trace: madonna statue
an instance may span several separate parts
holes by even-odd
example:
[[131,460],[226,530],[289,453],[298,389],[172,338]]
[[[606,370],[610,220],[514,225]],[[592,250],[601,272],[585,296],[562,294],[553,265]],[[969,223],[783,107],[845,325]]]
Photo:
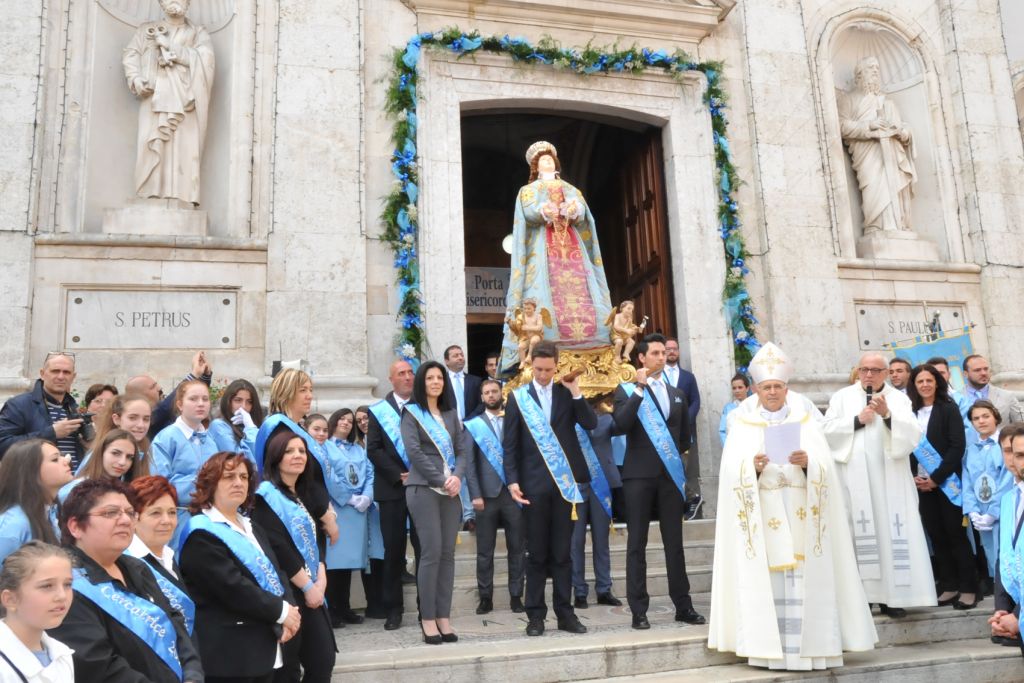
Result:
[[610,298],[597,239],[595,222],[580,190],[560,179],[560,165],[555,147],[549,143],[541,141],[530,146],[525,156],[530,166],[530,183],[520,189],[515,208],[510,284],[507,296],[507,311],[502,350],[501,369],[505,374],[514,373],[520,365],[519,336],[508,326],[529,298],[538,310],[547,309],[551,314],[544,317],[543,338],[557,343],[561,349],[588,349],[608,346],[610,342],[607,320],[611,309]]

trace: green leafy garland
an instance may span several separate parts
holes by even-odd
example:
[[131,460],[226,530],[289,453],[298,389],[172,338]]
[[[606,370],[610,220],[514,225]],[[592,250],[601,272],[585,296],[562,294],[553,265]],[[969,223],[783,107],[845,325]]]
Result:
[[384,226],[383,238],[392,249],[400,299],[397,317],[401,324],[396,345],[396,354],[414,362],[422,355],[425,334],[417,255],[418,202],[417,129],[417,68],[423,48],[454,53],[458,58],[478,52],[508,55],[516,63],[548,65],[585,76],[613,73],[641,73],[648,69],[656,69],[678,78],[687,72],[700,71],[709,83],[703,99],[711,116],[719,192],[719,230],[728,267],[723,290],[723,304],[733,339],[735,365],[743,372],[760,345],[755,337],[756,320],[746,283],[748,256],[740,230],[739,210],[733,195],[739,183],[728,143],[725,94],[721,86],[721,64],[716,62],[695,63],[680,49],[670,54],[663,50],[598,48],[590,44],[582,48],[565,49],[548,37],[534,44],[524,39],[464,32],[456,27],[442,31],[422,33],[412,37],[403,49],[395,49],[385,108],[395,121],[391,137],[394,147],[392,158],[393,188],[386,198],[381,216]]

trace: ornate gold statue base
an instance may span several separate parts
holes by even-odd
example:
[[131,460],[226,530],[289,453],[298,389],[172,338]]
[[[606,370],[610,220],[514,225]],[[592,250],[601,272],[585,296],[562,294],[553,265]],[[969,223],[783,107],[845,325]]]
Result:
[[[555,381],[560,381],[561,377],[577,369],[584,369],[583,374],[579,377],[580,387],[585,398],[590,399],[601,398],[611,394],[620,383],[635,381],[636,371],[632,364],[617,361],[613,348],[608,346],[593,349],[577,350],[560,349]],[[532,368],[528,366],[519,371],[517,375],[504,385],[504,394],[506,398],[510,392],[531,382],[533,378]]]

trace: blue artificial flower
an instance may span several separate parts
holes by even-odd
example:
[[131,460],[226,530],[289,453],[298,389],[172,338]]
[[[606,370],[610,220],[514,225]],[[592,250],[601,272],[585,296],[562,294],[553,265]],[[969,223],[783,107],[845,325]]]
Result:
[[730,192],[730,182],[728,173],[723,172],[721,175],[721,183],[720,183],[722,191],[726,193]]
[[453,51],[459,53],[463,51],[463,42],[462,38],[456,38],[449,44],[449,48]]
[[399,226],[401,231],[403,232],[409,229],[411,226],[410,218],[406,209],[404,207],[397,212],[396,221]]
[[410,69],[415,69],[419,60],[420,54],[420,47],[419,38],[418,36],[409,41],[405,52],[402,59],[403,63]]
[[468,52],[480,48],[482,44],[482,39],[478,37],[471,37],[463,35],[462,38],[462,46],[463,50]]
[[408,181],[405,185],[404,189],[411,203],[415,203],[417,201],[418,193],[418,187],[413,181]]
[[621,61],[616,61],[616,62],[612,64],[612,69],[617,72],[622,72],[624,69],[624,63]]

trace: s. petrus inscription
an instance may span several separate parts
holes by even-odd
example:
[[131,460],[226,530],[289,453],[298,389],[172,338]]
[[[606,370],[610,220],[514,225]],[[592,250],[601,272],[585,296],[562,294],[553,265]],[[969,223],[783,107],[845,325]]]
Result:
[[69,289],[66,294],[65,349],[107,349],[234,348],[236,344],[237,322],[237,292],[232,290],[177,290]]

